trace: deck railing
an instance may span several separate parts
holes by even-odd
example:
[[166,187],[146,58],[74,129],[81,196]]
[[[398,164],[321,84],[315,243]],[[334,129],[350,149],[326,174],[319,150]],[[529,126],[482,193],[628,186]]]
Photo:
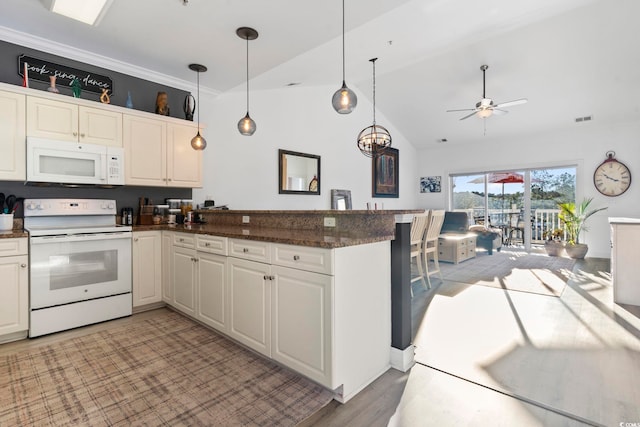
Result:
[[[546,232],[550,233],[557,229],[563,229],[563,225],[559,218],[560,209],[533,209],[531,216],[531,235],[532,243],[544,243]],[[491,225],[502,227],[521,227],[522,221],[522,216],[520,210],[508,209],[489,209],[488,212]],[[481,222],[485,214],[484,208],[470,208],[468,209],[453,209],[456,211],[464,211],[469,215],[470,223]],[[512,223],[517,221],[517,225]]]

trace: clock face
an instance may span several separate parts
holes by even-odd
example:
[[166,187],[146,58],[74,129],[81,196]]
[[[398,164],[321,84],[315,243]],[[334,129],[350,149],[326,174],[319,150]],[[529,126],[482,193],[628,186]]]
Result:
[[594,174],[594,184],[599,192],[607,196],[617,196],[622,194],[629,188],[631,180],[631,175],[629,169],[622,163],[621,163],[616,160],[607,160],[597,167]]

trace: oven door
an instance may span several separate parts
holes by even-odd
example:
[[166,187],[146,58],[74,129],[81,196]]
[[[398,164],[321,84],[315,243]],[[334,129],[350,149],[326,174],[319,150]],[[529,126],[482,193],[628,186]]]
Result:
[[132,288],[131,263],[131,232],[30,237],[30,291],[31,310],[130,292]]

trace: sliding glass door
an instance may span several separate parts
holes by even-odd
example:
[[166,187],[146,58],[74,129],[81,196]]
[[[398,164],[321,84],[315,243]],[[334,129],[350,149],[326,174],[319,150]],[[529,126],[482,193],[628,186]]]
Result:
[[567,167],[498,171],[474,174],[451,175],[451,209],[468,211],[470,223],[488,224],[502,230],[504,245],[520,245],[529,250],[532,243],[543,243],[545,231],[562,228],[559,222],[557,204],[575,201],[576,167]]

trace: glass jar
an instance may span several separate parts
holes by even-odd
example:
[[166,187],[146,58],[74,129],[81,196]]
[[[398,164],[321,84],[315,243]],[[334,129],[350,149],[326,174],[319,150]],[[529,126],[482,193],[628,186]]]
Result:
[[182,199],[180,203],[180,209],[182,214],[186,216],[188,212],[193,210],[193,200],[191,199]]
[[181,199],[165,199],[165,203],[167,204],[169,209],[180,209]]

